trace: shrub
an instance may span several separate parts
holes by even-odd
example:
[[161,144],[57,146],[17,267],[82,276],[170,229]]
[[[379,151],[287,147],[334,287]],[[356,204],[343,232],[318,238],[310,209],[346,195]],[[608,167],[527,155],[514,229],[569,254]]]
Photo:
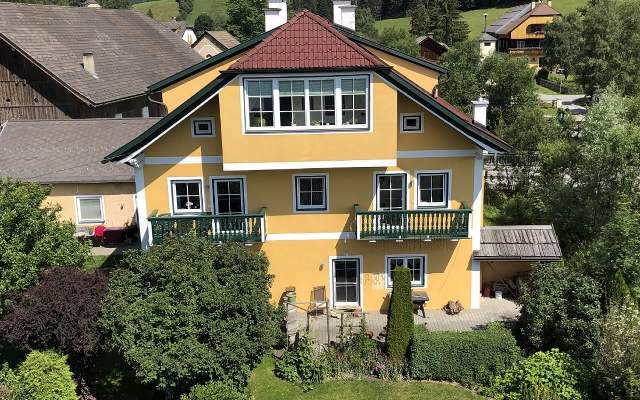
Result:
[[110,346],[123,356],[141,382],[155,385],[159,390],[183,392],[195,384],[210,381],[232,381],[240,385],[245,383],[253,367],[257,365],[274,342],[277,329],[274,309],[269,302],[272,276],[267,273],[268,262],[263,253],[254,252],[241,245],[231,244],[216,246],[203,239],[190,235],[184,237],[171,239],[145,253],[136,252],[126,255],[126,268],[114,271],[110,280],[110,290],[103,302],[101,324],[110,336]]
[[4,386],[5,396],[1,399],[32,400],[77,400],[75,383],[68,365],[66,363],[66,357],[49,350],[44,352],[34,351],[28,354],[26,358],[19,366],[15,372],[11,370],[5,365],[0,371],[0,386]]
[[594,280],[575,270],[558,263],[540,265],[533,269],[530,280],[523,284],[519,301],[522,305],[520,318],[518,324],[526,347],[533,350],[548,350],[554,347],[566,352],[578,360],[587,360],[592,356],[595,345],[597,333],[596,324],[601,314],[599,286]]
[[11,292],[19,292],[36,283],[41,269],[51,266],[76,266],[83,265],[89,254],[88,245],[83,245],[74,237],[75,229],[71,223],[60,222],[58,218],[60,210],[59,206],[43,205],[50,191],[50,187],[29,183],[21,183],[0,179],[0,240],[0,315],[8,307],[6,295]]
[[397,361],[402,360],[406,355],[414,328],[413,305],[411,298],[411,285],[410,270],[405,267],[398,267],[392,271],[393,286],[388,314],[386,345],[386,351],[390,358]]
[[87,273],[75,268],[53,268],[45,272],[40,283],[21,294],[15,308],[0,323],[0,330],[8,341],[20,348],[26,350],[54,348],[83,360],[96,353],[101,342],[101,336],[97,323],[100,307],[100,302],[107,290],[107,277],[103,272]]
[[593,378],[597,390],[601,397],[614,400],[631,399],[640,399],[640,313],[635,305],[621,305],[612,308],[600,323],[599,336],[593,363]]
[[233,386],[227,383],[214,381],[201,385],[196,385],[192,387],[188,394],[182,395],[180,399],[183,400],[249,400],[250,396],[247,395]]
[[492,391],[497,399],[513,400],[536,399],[534,398],[545,399],[578,400],[582,398],[576,387],[578,383],[578,369],[569,355],[556,349],[546,352],[538,352],[516,364],[502,375],[496,378],[492,387]]
[[494,377],[499,375],[520,359],[520,350],[511,332],[499,324],[490,324],[486,329],[482,330],[466,332],[431,332],[422,327],[417,327],[411,344],[409,364],[409,374],[413,379],[422,380],[428,379],[450,381],[468,385],[490,385]]
[[322,359],[314,347],[314,343],[312,339],[305,334],[296,338],[295,342],[290,349],[286,351],[281,359],[276,361],[275,371],[275,375],[287,381],[292,382],[301,383],[305,390],[311,389],[313,384],[321,383],[324,379],[326,372],[326,368]]

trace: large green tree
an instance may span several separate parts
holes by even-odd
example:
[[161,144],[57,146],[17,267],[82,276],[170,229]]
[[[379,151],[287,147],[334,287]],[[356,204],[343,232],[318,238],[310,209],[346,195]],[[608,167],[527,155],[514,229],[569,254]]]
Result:
[[39,279],[39,273],[49,266],[82,266],[88,257],[89,248],[74,238],[75,228],[70,222],[60,222],[60,206],[45,203],[51,187],[30,183],[23,183],[0,179],[0,315],[7,305],[7,294],[21,291],[37,283]]
[[416,35],[425,35],[429,33],[433,33],[434,39],[445,43],[450,46],[466,41],[469,34],[469,26],[462,18],[460,13],[458,0],[429,0],[426,5],[428,25],[426,32],[415,32]]
[[579,58],[579,54],[582,47],[581,22],[580,17],[575,13],[571,13],[567,15],[556,19],[545,26],[544,53],[543,64],[546,68],[551,69],[558,67],[563,68],[565,79],[572,73]]
[[246,41],[264,32],[264,8],[265,4],[264,0],[227,0],[227,9],[228,19],[225,28],[241,42]]
[[431,23],[429,14],[425,5],[423,1],[420,0],[415,2],[415,3],[408,13],[408,17],[410,18],[410,31],[413,35],[418,36],[426,35],[430,33],[430,23]]
[[375,26],[375,20],[372,13],[370,9],[363,7],[358,7],[356,10],[356,30],[359,35],[373,39],[377,39],[378,35],[377,30]]
[[215,25],[213,19],[207,14],[200,14],[196,19],[194,23],[194,30],[198,38],[207,31],[213,30]]
[[212,380],[245,384],[252,370],[274,343],[277,327],[274,309],[270,303],[270,288],[272,276],[267,273],[268,261],[264,255],[237,244],[217,246],[204,239],[190,235],[177,239],[167,240],[163,245],[155,246],[148,252],[129,254],[126,259],[126,268],[113,272],[109,284],[110,290],[103,302],[101,324],[109,336],[112,349],[121,354],[141,382],[171,393],[182,393],[195,384],[202,384]]
[[409,55],[415,56],[419,56],[419,47],[414,38],[409,32],[396,26],[384,28],[380,33],[379,40],[384,45]]
[[448,74],[441,77],[439,84],[440,95],[449,102],[467,113],[471,113],[471,101],[477,100],[482,92],[484,84],[481,80],[479,73],[481,62],[480,52],[476,42],[472,41],[468,41],[452,48],[443,55],[440,60],[440,64],[448,70]]

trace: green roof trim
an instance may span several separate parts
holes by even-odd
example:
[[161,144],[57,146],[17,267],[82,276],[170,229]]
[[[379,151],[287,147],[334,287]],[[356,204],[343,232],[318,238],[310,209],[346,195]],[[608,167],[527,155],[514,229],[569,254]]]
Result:
[[272,34],[275,29],[266,32],[212,57],[204,60],[192,66],[153,84],[148,88],[150,92],[158,91],[167,87],[185,78],[196,74],[212,66],[228,59],[245,51],[254,46]]
[[119,161],[129,156],[154,140],[167,129],[184,117],[196,106],[221,89],[237,76],[237,74],[227,73],[221,75],[206,86],[174,110],[161,119],[137,137],[108,155],[104,157],[103,162],[112,162]]
[[513,147],[483,127],[478,126],[462,117],[440,102],[434,97],[412,83],[401,75],[393,71],[386,71],[382,70],[377,72],[380,76],[395,86],[407,95],[427,109],[473,140],[482,144],[488,148],[500,152],[511,152]]
[[334,25],[339,31],[350,39],[362,45],[369,46],[381,51],[397,57],[443,74],[447,74],[448,70],[440,65],[433,63],[421,58],[415,57],[388,47],[370,39],[357,35],[352,30],[338,25]]

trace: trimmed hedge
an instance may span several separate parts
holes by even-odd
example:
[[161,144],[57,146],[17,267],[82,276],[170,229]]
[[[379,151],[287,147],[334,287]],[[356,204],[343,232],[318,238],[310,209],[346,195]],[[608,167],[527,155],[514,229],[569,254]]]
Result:
[[406,355],[413,332],[414,325],[413,310],[413,304],[411,298],[411,285],[410,270],[405,267],[399,267],[394,269],[392,273],[393,281],[393,287],[388,315],[386,346],[387,353],[392,360],[402,360]]
[[431,332],[422,327],[416,327],[410,349],[409,372],[412,379],[421,380],[431,380],[452,381],[467,385],[475,385],[490,386],[495,376],[501,375],[505,370],[521,359],[521,351],[510,331],[498,324],[490,324],[486,329],[482,330],[466,332]]

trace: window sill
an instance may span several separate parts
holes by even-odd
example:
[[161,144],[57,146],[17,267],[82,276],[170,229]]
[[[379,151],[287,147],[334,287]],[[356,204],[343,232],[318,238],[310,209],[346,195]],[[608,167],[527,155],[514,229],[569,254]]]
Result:
[[342,127],[337,127],[333,126],[325,127],[303,127],[292,129],[275,128],[271,129],[245,129],[244,134],[247,135],[282,135],[327,134],[354,133],[371,133],[371,130],[369,126],[363,125],[364,126]]

